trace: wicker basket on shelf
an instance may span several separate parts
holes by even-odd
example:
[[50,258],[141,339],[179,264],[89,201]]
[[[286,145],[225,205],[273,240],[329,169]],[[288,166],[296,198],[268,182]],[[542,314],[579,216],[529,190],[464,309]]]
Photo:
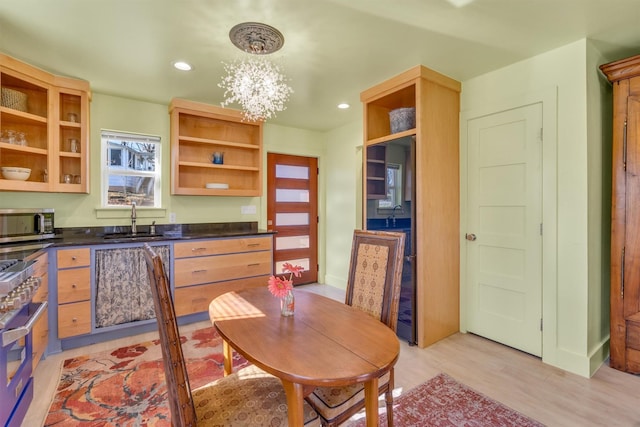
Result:
[[27,94],[24,93],[17,90],[3,87],[0,91],[1,95],[1,104],[2,106],[25,112],[27,111]]
[[391,134],[396,133],[408,130],[414,128],[416,124],[416,112],[415,108],[412,107],[408,108],[399,108],[389,111]]

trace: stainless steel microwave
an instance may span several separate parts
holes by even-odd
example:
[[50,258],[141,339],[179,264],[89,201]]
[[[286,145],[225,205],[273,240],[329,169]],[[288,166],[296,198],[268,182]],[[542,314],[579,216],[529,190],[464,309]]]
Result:
[[0,209],[0,243],[40,240],[54,238],[54,209]]

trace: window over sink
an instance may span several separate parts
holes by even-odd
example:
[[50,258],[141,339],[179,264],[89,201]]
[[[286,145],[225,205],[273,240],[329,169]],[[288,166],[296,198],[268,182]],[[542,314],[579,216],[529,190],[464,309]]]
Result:
[[159,208],[161,204],[161,140],[159,136],[107,130],[101,130],[102,206],[107,207],[129,206],[134,203],[140,207],[148,207]]
[[378,209],[392,209],[396,206],[402,204],[402,165],[392,163],[388,163],[386,169],[386,185],[387,191],[386,198],[378,200]]

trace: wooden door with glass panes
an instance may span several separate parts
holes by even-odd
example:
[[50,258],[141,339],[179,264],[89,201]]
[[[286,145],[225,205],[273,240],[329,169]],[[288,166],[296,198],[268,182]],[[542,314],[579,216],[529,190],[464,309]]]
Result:
[[267,158],[267,224],[268,230],[277,232],[274,236],[274,274],[281,274],[283,263],[288,263],[305,267],[302,276],[294,279],[294,285],[316,282],[318,273],[317,250],[317,226],[318,220],[317,197],[317,183],[318,171],[317,158],[268,153]]

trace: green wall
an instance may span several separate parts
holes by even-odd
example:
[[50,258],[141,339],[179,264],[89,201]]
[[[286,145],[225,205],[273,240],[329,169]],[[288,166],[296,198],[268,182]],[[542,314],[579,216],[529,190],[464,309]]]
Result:
[[[471,111],[490,113],[515,106],[513,99],[543,102],[544,139],[543,146],[543,213],[544,223],[543,246],[543,361],[583,376],[591,376],[608,355],[608,245],[610,197],[610,166],[606,165],[611,151],[603,139],[609,129],[604,125],[607,108],[599,105],[609,103],[599,82],[597,65],[601,59],[588,41],[584,39],[464,82],[461,99],[461,109],[463,116]],[[461,298],[461,313],[465,312],[466,300]],[[465,123],[461,121],[461,135],[465,133]],[[463,297],[465,284],[462,280],[461,293]]]
[[[553,152],[544,152],[546,173],[544,206],[545,223],[543,305],[544,321],[543,362],[588,377],[602,364],[608,353],[608,262],[610,191],[610,90],[599,76],[596,66],[605,61],[587,40],[581,40],[560,48],[464,82],[461,97],[462,113],[506,104],[518,94],[546,100],[544,115],[553,110],[552,117],[545,116],[545,130],[554,141]],[[258,221],[260,228],[266,228],[266,202],[264,197],[206,197],[169,195],[169,118],[167,106],[96,93],[91,104],[91,192],[87,195],[0,192],[0,207],[54,207],[57,227],[117,225],[127,225],[129,210],[100,210],[100,128],[160,135],[163,144],[162,209],[138,209],[139,224],[144,225],[155,219],[159,224],[168,223],[169,213],[176,213],[178,223],[241,221]],[[362,227],[362,123],[358,121],[324,133],[266,124],[264,130],[264,157],[268,151],[317,157],[320,170],[319,183],[319,282],[345,289],[353,229]],[[256,205],[256,215],[242,215],[239,208],[246,205]],[[464,321],[465,300],[461,300],[461,316]]]

